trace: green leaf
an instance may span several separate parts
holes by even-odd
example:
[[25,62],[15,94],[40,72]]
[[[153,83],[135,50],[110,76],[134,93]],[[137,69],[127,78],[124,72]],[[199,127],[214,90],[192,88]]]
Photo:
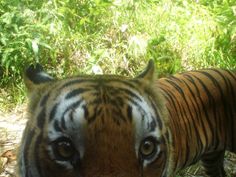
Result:
[[38,45],[38,41],[37,40],[33,40],[32,43],[32,48],[35,55],[36,56],[38,56],[39,49]]
[[48,44],[43,42],[39,42],[39,45],[51,50],[53,48]]

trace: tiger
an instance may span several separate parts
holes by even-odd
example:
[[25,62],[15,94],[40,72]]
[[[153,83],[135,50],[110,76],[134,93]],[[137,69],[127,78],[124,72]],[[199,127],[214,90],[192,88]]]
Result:
[[135,77],[128,77],[116,75],[80,75],[57,79],[46,73],[40,64],[32,65],[25,71],[24,80],[28,95],[28,121],[22,137],[18,158],[18,171],[20,177],[173,177],[181,170],[199,161],[202,165],[207,176],[212,177],[222,177],[226,175],[223,165],[225,150],[236,153],[236,72],[222,69],[205,69],[185,72],[166,77],[158,78],[155,68],[155,62],[151,59],[144,70]]

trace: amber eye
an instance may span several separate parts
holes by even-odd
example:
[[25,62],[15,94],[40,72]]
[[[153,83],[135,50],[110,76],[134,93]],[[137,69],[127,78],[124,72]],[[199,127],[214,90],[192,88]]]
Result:
[[54,150],[56,157],[58,160],[62,160],[66,161],[67,160],[71,160],[76,153],[77,153],[72,143],[69,139],[65,138],[60,138],[62,139],[59,139],[55,141],[53,147],[54,145]]
[[157,143],[156,139],[152,137],[147,137],[149,138],[144,139],[141,144],[140,147],[139,152],[141,156],[142,159],[147,159],[151,158],[156,154],[157,150]]

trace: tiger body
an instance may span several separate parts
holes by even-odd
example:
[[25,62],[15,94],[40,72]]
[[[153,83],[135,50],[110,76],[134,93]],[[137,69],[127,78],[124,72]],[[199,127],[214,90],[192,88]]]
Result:
[[220,177],[225,175],[223,168],[224,151],[228,150],[236,154],[236,73],[224,70],[207,70],[188,72],[167,78],[155,80],[154,64],[151,60],[146,70],[136,78],[126,78],[118,76],[80,76],[59,80],[55,80],[42,71],[41,67],[27,69],[25,82],[30,94],[29,113],[29,119],[23,136],[18,161],[20,177],[168,177],[173,176],[180,170],[202,159],[207,175],[214,177]]
[[[176,171],[192,164],[202,159],[202,165],[207,167],[206,172],[213,176],[224,176],[223,165],[224,152],[227,150],[236,153],[236,74],[227,70],[211,69],[183,73],[167,78],[160,79],[158,85],[161,89],[166,101],[166,106],[168,111],[169,131],[172,136],[173,164],[173,171]],[[206,163],[211,160],[210,164]]]

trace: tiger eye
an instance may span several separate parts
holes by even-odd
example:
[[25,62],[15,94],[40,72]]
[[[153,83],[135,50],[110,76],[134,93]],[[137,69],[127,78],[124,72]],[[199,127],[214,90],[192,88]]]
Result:
[[143,159],[144,158],[150,158],[154,155],[155,155],[157,150],[156,146],[156,142],[154,138],[149,137],[145,139],[144,139],[140,146],[140,150],[139,151],[141,152],[139,152]]
[[69,159],[75,154],[75,150],[71,142],[67,141],[59,141],[58,143],[57,141],[56,147],[57,155],[61,157],[59,158],[65,159],[65,160]]

